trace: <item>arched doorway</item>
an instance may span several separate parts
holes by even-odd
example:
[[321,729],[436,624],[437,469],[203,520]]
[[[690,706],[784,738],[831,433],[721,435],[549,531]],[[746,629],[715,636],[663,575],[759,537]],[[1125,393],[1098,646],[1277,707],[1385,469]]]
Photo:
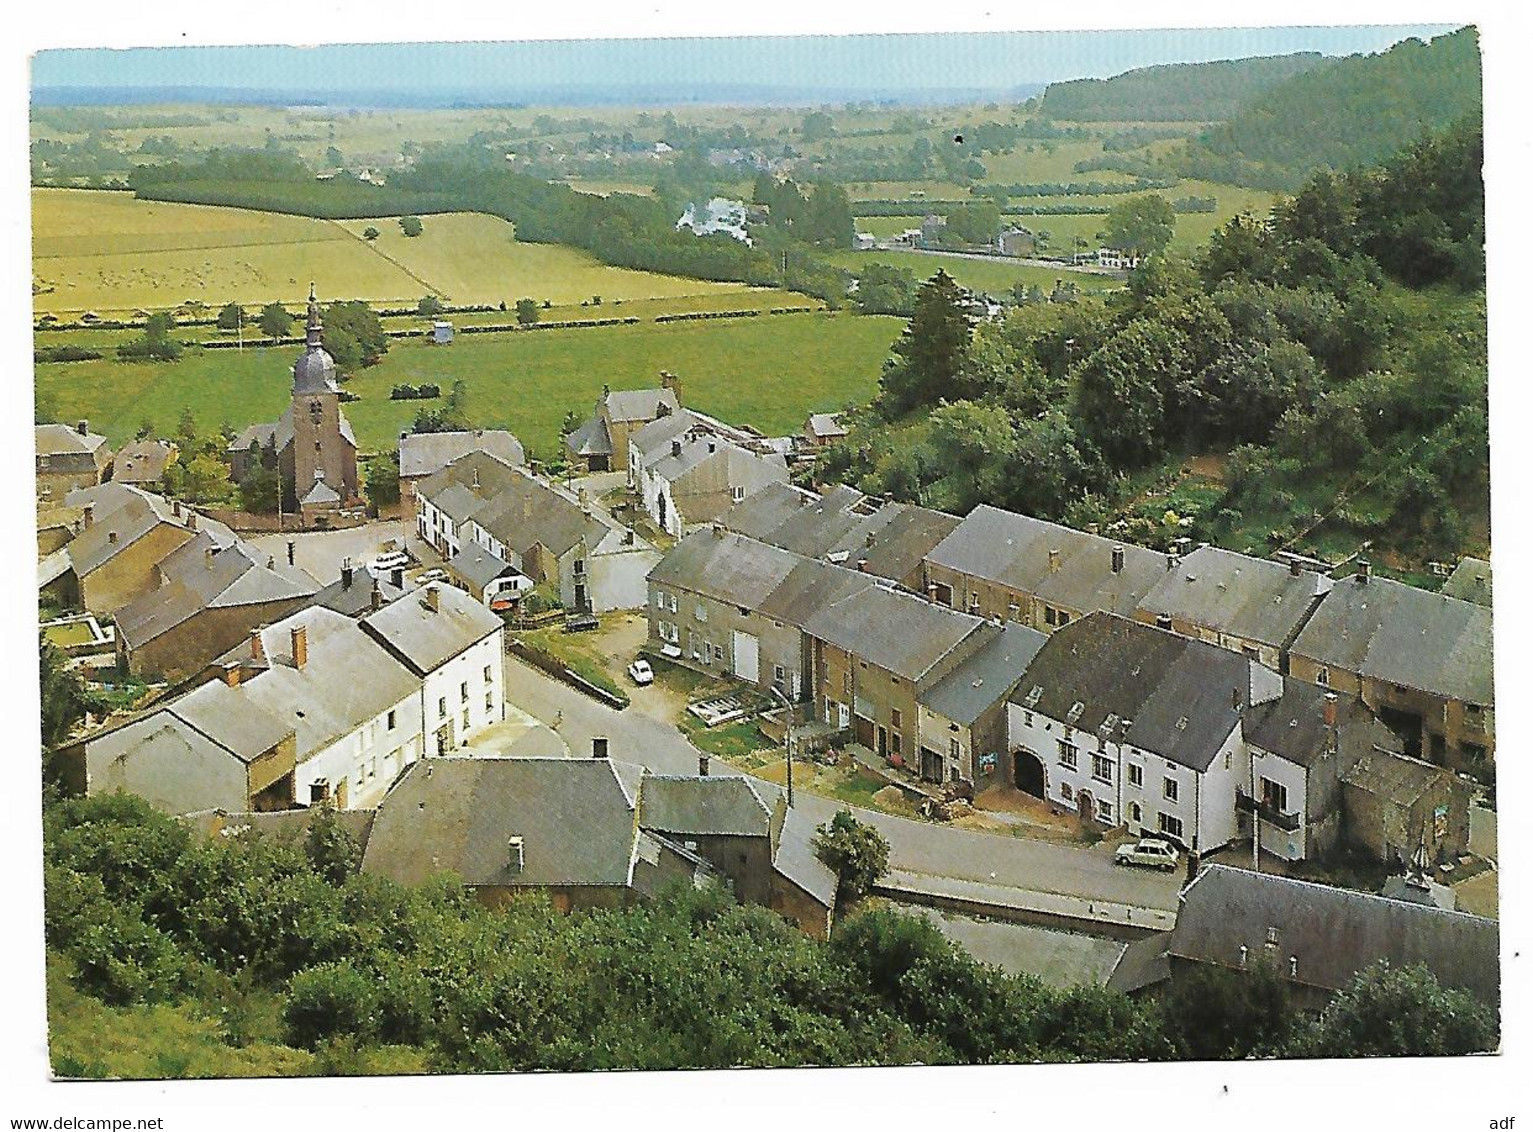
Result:
[[1040,757],[1033,752],[1025,749],[1019,749],[1013,752],[1013,781],[1017,788],[1023,792],[1039,798],[1046,797],[1046,782],[1044,765]]
[[1079,816],[1083,824],[1091,824],[1096,822],[1097,816],[1096,803],[1091,791],[1082,789],[1077,792],[1076,799]]

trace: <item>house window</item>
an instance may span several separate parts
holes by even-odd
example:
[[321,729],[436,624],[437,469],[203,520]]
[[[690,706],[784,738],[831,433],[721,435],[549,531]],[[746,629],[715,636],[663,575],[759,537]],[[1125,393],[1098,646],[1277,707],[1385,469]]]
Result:
[[1077,748],[1063,740],[1057,741],[1059,762],[1065,767],[1071,769],[1076,769],[1078,762],[1078,755]]
[[576,576],[585,574],[585,563],[583,559],[575,559],[573,562],[573,572]]
[[724,652],[722,646],[715,644],[713,648],[714,659],[716,663],[722,663],[724,659]]
[[493,693],[489,692],[486,692],[485,697],[485,709],[486,713],[493,713]]
[[1112,763],[1110,759],[1102,755],[1092,755],[1092,777],[1096,780],[1110,784],[1112,780]]
[[1321,686],[1329,686],[1329,675],[1328,668],[1323,666],[1318,668],[1316,675],[1316,683]]
[[1099,801],[1098,806],[1098,816],[1101,821],[1109,823],[1113,822],[1113,807],[1111,803],[1104,801]]
[[745,496],[745,490],[743,486],[731,486],[731,497],[733,502],[739,502],[743,500]]
[[1130,817],[1132,822],[1136,824],[1142,823],[1142,808],[1139,802],[1134,802],[1130,804]]
[[483,681],[487,684],[492,683],[492,666],[486,664],[482,671],[482,675]]
[[784,681],[786,677],[786,673],[785,668],[781,665],[774,665],[773,671],[774,675],[774,681],[780,683]]
[[1034,726],[1034,714],[1030,711],[1026,711],[1024,714],[1024,725],[1030,728]]
[[469,696],[469,684],[465,681],[460,684],[460,702],[467,703]]
[[1288,812],[1288,806],[1287,789],[1285,785],[1263,777],[1261,783],[1263,804],[1280,812]]
[[891,747],[893,754],[898,755],[902,754],[902,734],[898,731],[891,731]]
[[1057,615],[1056,610],[1051,606],[1044,606],[1045,621],[1047,625],[1054,626],[1058,624]]
[[439,719],[446,719],[446,697],[439,697],[438,710]]
[[1163,796],[1166,800],[1173,801],[1178,801],[1178,784],[1176,780],[1168,776],[1163,779]]
[[466,708],[462,715],[462,729],[466,733],[470,726],[470,713]]
[[901,709],[891,709],[891,723],[892,727],[897,729],[902,727],[902,714]]
[[1067,782],[1061,784],[1060,791],[1060,795],[1063,801],[1068,802],[1073,802],[1074,798],[1074,791],[1071,785]]
[[1224,769],[1227,771],[1231,769],[1232,765],[1232,752],[1226,751],[1224,758]]
[[961,741],[957,738],[950,738],[950,758],[955,762],[961,760],[962,750]]
[[1183,835],[1183,823],[1179,818],[1162,812],[1158,814],[1158,827],[1161,832],[1174,838],[1181,839]]
[[1127,768],[1129,785],[1136,787],[1142,787],[1143,783],[1143,768],[1140,764],[1130,763]]
[[707,622],[707,613],[705,607],[700,604],[695,607],[694,617],[698,622]]
[[387,718],[386,723],[387,729],[391,731],[395,729],[396,725],[396,710],[390,710],[387,714]]

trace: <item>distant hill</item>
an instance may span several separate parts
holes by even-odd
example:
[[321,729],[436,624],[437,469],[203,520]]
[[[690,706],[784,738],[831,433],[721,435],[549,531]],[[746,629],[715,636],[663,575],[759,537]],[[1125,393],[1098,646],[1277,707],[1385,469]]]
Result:
[[1326,63],[1326,57],[1314,51],[1287,55],[1191,64],[1171,64],[1132,70],[1109,79],[1082,79],[1049,84],[1039,107],[1042,114],[1056,119],[1090,121],[1175,121],[1220,122],[1235,116],[1251,98]]
[[1482,95],[1478,34],[1472,26],[1426,42],[1410,38],[1379,54],[1350,56],[1304,72],[1253,97],[1238,113],[1164,159],[1169,173],[1281,190],[1294,190],[1318,167],[1341,169],[1380,161],[1430,132],[1480,112]]

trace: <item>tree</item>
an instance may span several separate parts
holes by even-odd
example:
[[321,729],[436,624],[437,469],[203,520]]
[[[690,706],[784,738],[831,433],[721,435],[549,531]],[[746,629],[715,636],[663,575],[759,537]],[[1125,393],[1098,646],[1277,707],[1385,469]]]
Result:
[[150,360],[175,361],[182,352],[182,345],[172,337],[174,319],[169,313],[161,312],[150,316],[146,321],[143,336],[121,345],[117,349],[118,356],[126,360]]
[[238,485],[238,495],[241,509],[252,514],[269,514],[277,511],[279,506],[280,480],[277,470],[258,462]]
[[364,239],[369,241],[373,241],[379,238],[380,232],[377,227],[370,225],[364,229],[362,234]]
[[419,237],[423,231],[423,224],[419,217],[411,215],[400,218],[399,225],[405,237]]
[[879,398],[885,416],[892,420],[918,406],[930,404],[952,392],[952,384],[962,371],[970,345],[971,323],[963,308],[963,297],[957,285],[945,271],[940,270],[921,286],[916,297],[914,314],[906,330],[893,346],[894,358],[887,364],[882,378]]
[[304,850],[310,866],[330,884],[339,887],[358,871],[361,859],[361,850],[356,840],[347,829],[341,826],[333,805],[322,803],[314,809],[305,840]]
[[1429,969],[1421,966],[1394,968],[1382,961],[1360,973],[1351,984],[1333,999],[1310,1029],[1298,1035],[1287,1051],[1298,1057],[1348,1057],[1371,1056],[1410,1057],[1454,1056],[1494,1050],[1499,1037],[1496,1016],[1468,992],[1443,987]]
[[889,844],[875,827],[858,822],[849,810],[844,809],[837,812],[830,821],[818,827],[812,845],[817,857],[838,874],[838,900],[854,900],[866,894],[888,870]]
[[1272,1055],[1283,1049],[1297,1016],[1290,1001],[1287,982],[1270,963],[1258,963],[1243,971],[1200,965],[1172,982],[1163,1004],[1165,1031],[1177,1041],[1181,1055],[1193,1061]]
[[342,153],[336,146],[329,146],[326,151],[325,160],[329,166],[337,167],[344,164],[344,158]]
[[294,321],[293,316],[279,303],[273,302],[265,305],[261,310],[259,318],[259,328],[268,339],[275,341],[291,334]]
[[243,324],[244,314],[242,307],[236,302],[231,301],[221,308],[217,317],[217,326],[224,330],[235,330]]
[[52,747],[64,741],[73,727],[89,712],[101,710],[97,700],[76,671],[66,668],[64,655],[44,637],[39,641],[39,662],[41,697],[41,733],[44,746]]
[[417,305],[417,313],[422,317],[433,318],[441,314],[445,308],[439,297],[433,294],[427,294],[420,299]]
[[325,309],[323,324],[323,345],[334,359],[338,368],[345,371],[376,364],[388,349],[389,341],[376,312],[366,303],[360,300],[333,303]]
[[1169,202],[1158,194],[1151,193],[1130,197],[1112,208],[1107,217],[1105,236],[1109,246],[1134,256],[1145,257],[1163,252],[1174,234],[1175,214]]
[[369,503],[375,511],[380,513],[385,509],[393,506],[399,502],[401,496],[399,480],[399,461],[397,448],[371,459],[366,466],[364,490]]
[[812,111],[804,118],[801,128],[801,135],[804,142],[809,143],[817,142],[833,135],[835,131],[833,120],[828,114],[822,111]]
[[530,298],[524,298],[517,301],[515,308],[516,319],[519,325],[528,326],[536,324],[540,317],[540,312],[536,301]]

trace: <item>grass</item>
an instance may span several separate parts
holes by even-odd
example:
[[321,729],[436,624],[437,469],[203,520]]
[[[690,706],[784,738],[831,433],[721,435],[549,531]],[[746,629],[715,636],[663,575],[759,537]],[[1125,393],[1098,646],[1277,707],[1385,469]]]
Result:
[[945,254],[895,250],[891,251],[849,252],[835,253],[833,259],[839,265],[855,272],[871,263],[886,264],[911,270],[920,279],[928,278],[943,269],[962,286],[997,294],[1007,291],[1016,283],[1035,284],[1047,290],[1060,280],[1073,281],[1083,291],[1096,291],[1122,288],[1122,280],[1095,273],[1072,271],[1064,267],[1035,267],[1002,259],[986,260]]
[[516,632],[516,637],[528,645],[551,654],[582,678],[627,702],[629,693],[614,678],[608,668],[609,658],[594,647],[592,641],[600,633],[566,633],[559,625],[546,628]]
[[[565,411],[588,412],[606,383],[617,389],[653,386],[662,368],[680,374],[687,405],[776,435],[798,429],[809,412],[832,410],[872,396],[881,364],[903,325],[901,319],[843,314],[769,315],[754,319],[624,326],[461,337],[448,349],[416,341],[396,341],[381,363],[357,373],[347,387],[363,398],[344,407],[364,451],[391,449],[401,428],[411,423],[419,403],[388,400],[392,385],[435,380],[445,388],[461,377],[469,391],[469,414],[477,426],[510,428],[536,453],[555,453]],[[132,438],[146,419],[163,431],[172,428],[185,407],[204,430],[275,420],[289,403],[294,348],[187,352],[178,363],[124,363],[112,359],[36,366],[38,400],[62,421],[86,418],[116,446]]]
[[[268,301],[301,302],[313,280],[325,295],[397,304],[414,302],[429,291],[456,303],[514,302],[523,296],[570,305],[600,294],[604,299],[669,299],[681,296],[746,293],[746,287],[609,267],[584,252],[563,246],[518,243],[511,224],[492,216],[464,213],[428,217],[421,237],[405,238],[394,219],[330,222],[234,208],[141,201],[125,193],[40,189],[33,191],[34,307],[38,313],[94,310],[100,313],[172,307],[194,298],[215,307],[231,300],[254,305]],[[376,242],[360,238],[369,224],[380,229]]]

